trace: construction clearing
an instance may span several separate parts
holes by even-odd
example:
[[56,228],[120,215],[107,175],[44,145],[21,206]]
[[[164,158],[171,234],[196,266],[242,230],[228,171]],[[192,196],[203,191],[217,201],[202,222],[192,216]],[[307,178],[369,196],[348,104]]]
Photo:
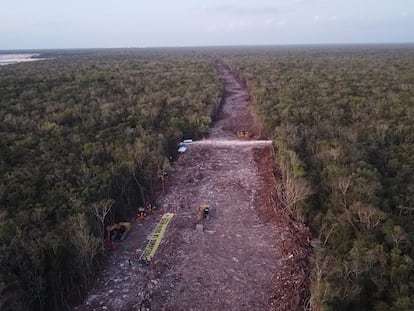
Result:
[[257,134],[241,141],[237,134],[239,130],[249,133],[260,133],[248,109],[248,90],[224,63],[217,63],[225,83],[225,99],[219,118],[212,128],[209,139],[185,143],[186,149],[174,163],[168,173],[164,191],[157,199],[155,212],[144,221],[133,221],[128,238],[117,247],[111,258],[112,262],[100,275],[95,285],[82,305],[74,310],[289,310],[302,310],[307,296],[308,276],[309,233],[306,227],[291,220],[275,202],[274,192],[276,187],[278,170],[275,165],[272,141],[260,140]]

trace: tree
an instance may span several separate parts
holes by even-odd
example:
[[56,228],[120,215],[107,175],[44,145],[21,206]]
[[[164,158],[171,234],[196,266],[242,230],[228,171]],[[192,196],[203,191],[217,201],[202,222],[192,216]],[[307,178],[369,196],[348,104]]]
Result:
[[307,198],[314,193],[308,181],[302,177],[304,173],[296,154],[291,152],[284,155],[284,159],[279,163],[282,174],[282,179],[280,184],[277,184],[276,189],[278,198],[288,212],[288,214],[302,221],[304,220],[301,212],[297,204]]
[[107,200],[102,200],[98,202],[96,202],[92,204],[93,212],[100,225],[100,234],[102,238],[102,250],[104,250],[105,230],[105,219],[107,215],[111,210],[112,206],[115,202],[113,200],[105,199]]
[[349,191],[352,184],[352,175],[344,177],[343,177],[338,180],[338,188],[342,196],[342,199],[344,208],[346,208],[348,207],[347,196],[348,191]]
[[379,226],[381,222],[386,218],[386,214],[377,208],[369,205],[364,204],[361,202],[355,202],[349,207],[351,208],[344,210],[349,223],[352,225],[358,224],[363,230],[370,230]]
[[[71,215],[66,222],[67,226],[68,226],[67,231],[69,240],[72,244],[76,250],[81,266],[85,267],[87,274],[91,274],[93,261],[98,251],[100,240],[91,234],[90,229],[85,213]],[[95,214],[99,212],[101,213],[99,217],[103,216],[102,220],[104,221],[105,215],[105,207],[99,207],[97,211],[94,212]]]

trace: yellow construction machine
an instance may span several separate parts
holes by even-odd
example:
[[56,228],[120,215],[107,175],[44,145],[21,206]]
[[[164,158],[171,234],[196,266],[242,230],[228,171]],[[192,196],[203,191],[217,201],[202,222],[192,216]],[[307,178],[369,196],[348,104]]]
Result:
[[106,227],[107,235],[106,239],[109,240],[114,240],[118,239],[122,241],[125,239],[131,229],[131,223],[129,222],[120,222],[115,224]]
[[252,133],[246,130],[240,130],[242,131],[237,131],[237,133],[236,133],[238,138],[243,139],[249,139],[253,136]]

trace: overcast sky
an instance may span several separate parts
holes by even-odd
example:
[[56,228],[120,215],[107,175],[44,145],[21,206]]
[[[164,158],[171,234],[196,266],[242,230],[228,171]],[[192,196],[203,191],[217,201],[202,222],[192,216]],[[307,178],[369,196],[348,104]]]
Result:
[[66,0],[0,0],[0,49],[120,47],[232,45],[335,43],[359,43],[414,42],[414,0],[241,0]]

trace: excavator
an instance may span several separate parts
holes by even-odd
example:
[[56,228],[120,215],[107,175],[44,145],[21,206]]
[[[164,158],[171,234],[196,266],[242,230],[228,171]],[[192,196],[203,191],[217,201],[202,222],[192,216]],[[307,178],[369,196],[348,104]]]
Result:
[[126,237],[131,229],[131,223],[129,222],[120,222],[115,224],[106,227],[107,235],[106,239],[109,241],[110,240],[114,240],[118,239],[122,241],[125,240]]
[[237,131],[237,134],[236,132],[238,138],[243,139],[250,139],[253,135],[252,133],[246,130],[239,130],[241,131]]

